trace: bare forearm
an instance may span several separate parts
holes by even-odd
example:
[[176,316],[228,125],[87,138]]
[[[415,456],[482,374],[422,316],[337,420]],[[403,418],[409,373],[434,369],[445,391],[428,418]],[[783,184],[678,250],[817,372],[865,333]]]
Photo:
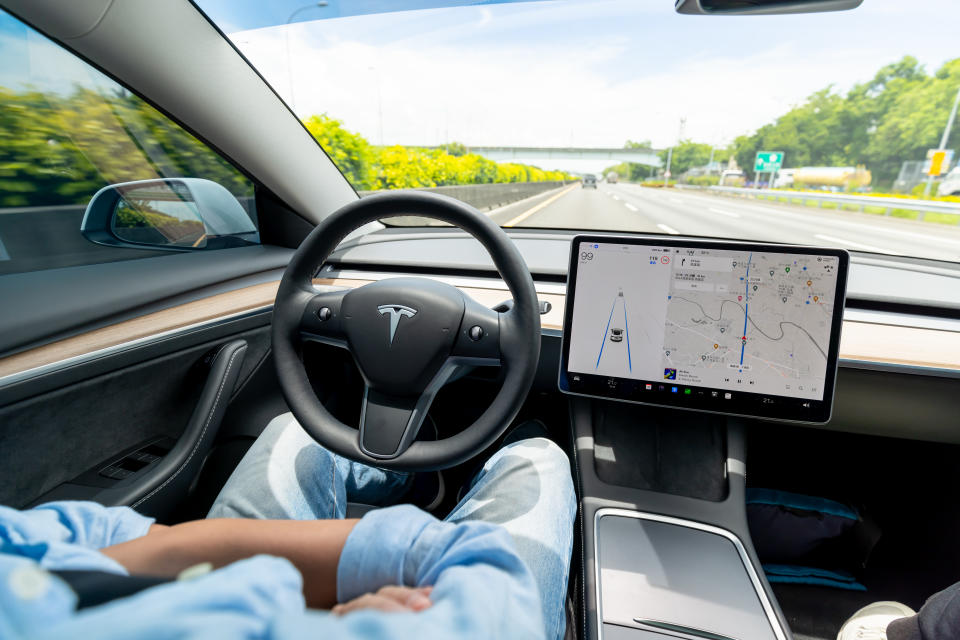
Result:
[[309,607],[328,608],[336,604],[336,573],[341,551],[357,520],[329,520],[307,521],[225,519],[213,519],[188,522],[170,527],[152,528],[146,536],[100,550],[118,562],[133,574],[174,576],[184,569],[203,562],[210,562],[217,568],[257,554],[268,554],[286,558],[296,566],[304,577],[304,594]]

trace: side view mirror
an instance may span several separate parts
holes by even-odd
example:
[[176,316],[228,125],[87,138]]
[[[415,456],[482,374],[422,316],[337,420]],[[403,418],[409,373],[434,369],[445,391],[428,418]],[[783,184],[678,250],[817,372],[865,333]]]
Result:
[[863,0],[675,0],[675,9],[677,13],[707,15],[759,15],[828,12],[853,9],[861,5]]
[[241,246],[258,243],[259,237],[256,226],[242,205],[226,188],[209,180],[194,178],[171,178],[137,181],[110,185],[99,190],[93,197],[87,207],[81,225],[81,232],[88,240],[103,245],[184,251]]

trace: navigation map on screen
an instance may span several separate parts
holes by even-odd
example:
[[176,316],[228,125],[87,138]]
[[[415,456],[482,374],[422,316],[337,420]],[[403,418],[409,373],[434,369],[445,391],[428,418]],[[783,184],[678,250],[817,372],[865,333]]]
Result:
[[575,251],[576,268],[575,299],[571,317],[567,365],[568,372],[657,383],[640,388],[682,394],[704,394],[712,398],[732,399],[735,392],[821,401],[831,380],[827,379],[841,256],[831,253],[779,253],[753,249],[733,250],[725,248],[580,241]]

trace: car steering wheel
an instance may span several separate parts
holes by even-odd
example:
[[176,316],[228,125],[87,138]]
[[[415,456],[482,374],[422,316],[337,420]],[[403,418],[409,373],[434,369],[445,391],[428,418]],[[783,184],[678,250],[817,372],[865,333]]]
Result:
[[[322,446],[348,458],[382,468],[417,471],[435,470],[457,465],[488,447],[500,436],[521,408],[536,372],[540,347],[540,322],[537,296],[530,272],[514,243],[490,218],[463,202],[435,193],[410,191],[372,195],[350,203],[323,220],[303,241],[286,268],[277,292],[272,321],[272,345],[280,386],[291,411],[305,431]],[[319,267],[349,233],[369,222],[400,215],[415,215],[443,221],[464,230],[483,244],[513,296],[513,307],[498,313],[472,300],[454,286],[427,278],[403,277],[385,279],[353,289],[321,292],[312,284]],[[462,366],[500,364],[506,372],[501,389],[476,422],[454,436],[434,441],[415,441],[436,392]],[[359,430],[340,422],[323,406],[313,390],[301,357],[302,341],[314,340],[346,348],[352,355],[365,382]]]

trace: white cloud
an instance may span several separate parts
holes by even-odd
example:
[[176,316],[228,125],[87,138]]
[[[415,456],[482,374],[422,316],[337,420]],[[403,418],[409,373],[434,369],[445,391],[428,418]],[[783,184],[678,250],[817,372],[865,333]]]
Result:
[[[891,34],[850,31],[846,39],[771,36],[740,43],[723,31],[725,18],[699,19],[716,21],[717,39],[684,43],[678,30],[678,45],[669,51],[650,50],[639,56],[646,19],[636,10],[636,38],[625,38],[622,30],[613,33],[570,30],[579,44],[592,35],[594,47],[574,46],[562,39],[528,38],[536,22],[536,7],[509,8],[514,14],[499,14],[487,8],[471,10],[469,24],[433,24],[444,12],[421,12],[402,15],[402,38],[385,38],[391,16],[377,16],[380,30],[367,28],[363,35],[352,35],[346,21],[325,21],[237,33],[231,37],[300,115],[326,112],[373,141],[391,143],[432,145],[455,139],[473,145],[546,146],[621,146],[626,139],[648,139],[662,148],[676,141],[680,117],[686,117],[685,137],[720,144],[756,129],[831,82],[843,90],[872,76],[880,66],[910,52],[933,65],[957,54],[949,41],[934,42],[897,24],[904,19],[893,4],[880,2],[878,14],[890,22]],[[545,15],[552,21],[595,18],[596,7],[558,2],[558,10]],[[671,18],[660,22],[678,29],[703,25]],[[623,3],[612,3],[611,20],[625,21]],[[418,24],[427,37],[405,31]],[[957,13],[944,4],[940,10]]]

